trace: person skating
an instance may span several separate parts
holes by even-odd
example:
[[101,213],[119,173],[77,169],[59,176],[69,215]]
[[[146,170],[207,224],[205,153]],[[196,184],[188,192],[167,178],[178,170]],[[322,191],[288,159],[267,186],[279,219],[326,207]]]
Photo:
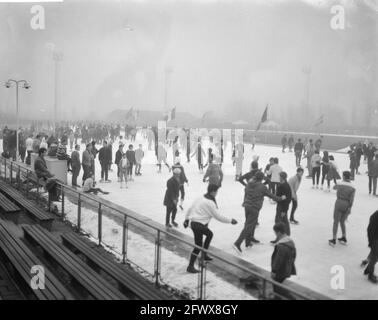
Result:
[[263,205],[264,201],[264,197],[268,197],[276,201],[282,201],[285,197],[279,197],[270,192],[266,186],[261,182],[264,178],[264,174],[259,170],[254,176],[248,183],[245,189],[245,193],[243,205],[245,211],[245,215],[246,219],[244,227],[240,234],[238,238],[235,242],[233,246],[238,253],[242,253],[241,245],[244,240],[245,242],[246,248],[250,247],[254,243],[259,243],[261,242],[254,237],[255,229],[257,224],[259,213]]
[[214,160],[210,160],[210,163],[203,178],[203,182],[204,182],[208,181],[209,184],[213,184],[219,186],[217,187],[221,187],[223,179],[223,172],[220,165],[219,166],[220,159],[217,155],[215,158],[214,156]]
[[298,168],[295,175],[289,179],[288,183],[289,183],[291,190],[292,205],[290,217],[290,223],[296,224],[300,223],[295,219],[295,212],[298,206],[298,199],[297,192],[301,183],[304,172],[303,168]]
[[112,182],[108,179],[109,163],[110,161],[111,163],[111,151],[108,145],[107,141],[104,140],[103,143],[103,147],[99,150],[98,154],[98,158],[101,166],[101,178],[100,182]]
[[142,161],[144,157],[144,153],[142,144],[139,144],[139,146],[137,150],[135,152],[135,158],[136,162],[135,173],[136,176],[140,176],[142,175],[140,171],[141,170],[142,162]]
[[366,267],[364,271],[364,275],[367,275],[369,280],[373,283],[378,283],[377,277],[374,273],[375,269],[375,265],[378,260],[378,210],[370,216],[369,224],[367,230],[368,241],[368,245],[370,248],[370,252],[367,259],[363,261],[361,265]]
[[298,167],[300,167],[302,157],[303,149],[304,151],[304,146],[301,140],[302,139],[298,139],[297,143],[295,144],[294,149],[296,165]]
[[203,168],[204,158],[206,154],[202,147],[201,140],[202,139],[198,138],[198,142],[196,148],[195,146],[194,151],[191,156],[191,157],[196,156],[197,161],[198,165],[198,170],[199,168],[200,173],[203,173]]
[[135,155],[135,151],[133,150],[133,146],[134,145],[130,144],[127,151],[126,152],[126,156],[129,162],[128,173],[127,171],[129,181],[134,181],[132,177],[133,171],[133,167],[136,163]]
[[250,169],[250,171],[243,175],[239,177],[238,181],[242,184],[242,185],[247,186],[248,182],[254,177],[256,173],[260,171],[260,170],[258,167],[258,162],[256,161],[252,161]]
[[[237,224],[237,221],[223,216],[218,213],[218,207],[216,202],[216,198],[219,187],[215,185],[209,184],[205,195],[195,200],[187,212],[185,218],[184,227],[186,228],[190,225],[193,232],[195,245],[202,247],[207,251],[213,236],[213,233],[208,226],[212,218],[214,218],[219,221],[225,223]],[[187,272],[192,273],[196,273],[200,272],[195,268],[195,262],[200,252],[200,249],[194,248],[191,254],[189,264],[187,268]],[[208,261],[213,260],[206,254],[203,260]],[[205,240],[203,243],[203,238],[205,235]]]
[[350,162],[349,169],[350,167],[351,176],[351,180],[354,180],[357,168],[357,163],[356,154],[353,146],[352,149],[348,151],[349,158]]
[[128,178],[128,169],[130,166],[129,159],[128,161],[127,157],[125,152],[123,155],[122,153],[122,157],[118,163],[117,162],[119,175],[120,188],[122,189],[123,187],[123,181],[125,181],[125,188],[128,188],[127,184]]
[[[166,206],[166,219],[165,223],[166,227],[172,227],[172,225],[176,227],[179,225],[175,222],[175,220],[177,211],[177,207],[179,195],[181,170],[177,168],[173,171],[173,175],[167,182],[167,188],[164,199],[164,206]],[[170,222],[171,220],[172,224],[171,226]]]
[[323,156],[321,164],[321,173],[322,177],[321,182],[321,188],[323,191],[324,181],[325,181],[330,168],[329,157],[328,151],[323,151]]
[[277,187],[280,183],[280,174],[283,170],[281,166],[279,166],[279,159],[277,158],[273,158],[273,166],[272,164],[267,172],[268,177],[270,174],[271,178],[270,179],[271,183],[272,193],[276,194],[276,191]]
[[[287,214],[291,200],[292,200],[291,188],[287,181],[287,173],[285,172],[281,172],[280,175],[280,184],[278,185],[276,195],[283,198],[283,200],[277,203],[276,210],[275,223],[277,223],[282,222],[285,226],[285,233],[290,236],[290,225],[289,223]],[[274,244],[279,240],[276,239],[272,241],[270,242]]]
[[86,150],[83,151],[82,156],[82,163],[83,171],[82,184],[84,185],[85,180],[90,176],[90,172],[92,172],[92,168],[93,156],[91,151],[92,147],[92,144],[90,143],[89,142],[86,146]]
[[338,184],[334,187],[337,191],[337,199],[335,203],[334,210],[333,234],[333,238],[328,242],[332,246],[336,246],[336,241],[338,226],[340,225],[342,232],[342,237],[338,239],[341,244],[347,244],[346,233],[346,229],[345,222],[348,216],[351,212],[354,200],[355,194],[355,189],[350,180],[350,171],[343,171],[343,181]]
[[185,210],[183,208],[183,204],[185,197],[185,189],[184,185],[186,182],[187,186],[189,184],[188,181],[187,177],[186,177],[184,168],[181,164],[181,159],[178,157],[175,158],[175,163],[172,167],[172,171],[173,170],[177,168],[181,170],[180,177],[180,202],[179,206],[181,210]]
[[368,169],[369,187],[369,196],[372,192],[374,196],[377,196],[377,190],[378,170],[378,153],[376,156],[375,154],[375,159],[371,161]]
[[313,184],[312,188],[314,189],[315,187],[315,185],[318,190],[319,186],[320,174],[321,167],[321,163],[322,159],[320,155],[318,150],[315,150],[315,151],[311,159],[312,175],[312,180]]
[[335,187],[337,184],[337,180],[339,180],[341,179],[340,174],[339,174],[337,165],[333,156],[331,154],[329,157],[329,167],[326,179],[327,179],[327,192],[330,192],[330,181],[333,179]]
[[162,162],[166,165],[170,173],[171,171],[171,169],[167,162],[167,153],[162,143],[160,141],[159,144],[157,148],[157,153],[158,153],[157,157],[158,163],[157,165],[159,169],[158,168],[158,173],[161,173],[162,166]]
[[124,145],[121,140],[119,143],[119,147],[117,151],[116,150],[115,159],[115,163],[117,166],[117,174],[118,182],[122,181],[121,180],[120,176],[120,172],[119,165],[118,165],[123,156],[124,153],[123,150]]
[[312,156],[313,156],[315,151],[315,147],[311,138],[306,146],[304,158],[307,158],[307,164],[308,174],[307,178],[312,178],[312,171],[311,162]]
[[[277,241],[274,247],[274,250],[271,259],[271,276],[273,280],[279,283],[283,283],[286,279],[292,276],[297,274],[295,265],[296,255],[297,255],[295,245],[293,241],[286,232],[285,224],[281,223],[276,223],[273,228]],[[276,285],[273,285],[273,291],[279,295],[285,297],[290,298],[290,293],[280,287]]]

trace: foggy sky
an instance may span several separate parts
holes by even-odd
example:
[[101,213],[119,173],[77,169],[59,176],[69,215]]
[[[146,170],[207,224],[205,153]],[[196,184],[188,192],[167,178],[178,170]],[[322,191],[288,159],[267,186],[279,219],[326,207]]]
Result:
[[[199,116],[208,109],[223,115],[231,110],[241,110],[238,118],[260,116],[265,105],[269,102],[273,115],[287,122],[303,111],[306,98],[306,78],[302,68],[311,66],[310,93],[310,109],[313,117],[324,113],[332,114],[331,109],[347,111],[349,122],[356,112],[364,120],[358,111],[377,105],[376,87],[377,81],[377,41],[378,37],[377,11],[359,1],[344,1],[347,11],[346,30],[335,31],[330,28],[330,1],[285,1],[281,0],[229,1],[72,1],[62,3],[44,5],[46,12],[46,30],[36,32],[30,28],[30,4],[0,4],[0,73],[2,82],[10,78],[26,78],[33,87],[29,92],[21,91],[21,111],[39,118],[51,116],[54,102],[54,64],[52,58],[52,48],[61,51],[64,57],[59,70],[59,116],[90,117],[99,118],[115,109],[128,109],[163,110],[166,69],[171,69],[168,78],[168,107],[176,106],[178,111],[187,111]],[[14,108],[14,91],[0,87],[0,110],[11,112]]]

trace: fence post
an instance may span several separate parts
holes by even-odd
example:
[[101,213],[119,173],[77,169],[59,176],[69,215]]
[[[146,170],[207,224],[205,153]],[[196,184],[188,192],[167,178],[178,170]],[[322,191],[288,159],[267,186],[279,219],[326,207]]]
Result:
[[18,190],[21,190],[20,179],[21,181],[20,176],[21,168],[22,167],[18,166],[17,181],[18,186]]
[[62,213],[62,218],[64,221],[65,211],[65,193],[63,185],[61,185],[60,188],[61,188],[62,198],[62,209],[61,207]]
[[77,223],[77,227],[79,233],[81,229],[81,195],[79,192],[78,197],[78,210]]
[[10,165],[10,183],[12,186],[13,180],[12,182],[13,178],[13,162],[11,162]]
[[199,260],[200,266],[200,270],[199,277],[198,281],[199,281],[198,285],[199,293],[198,292],[199,298],[197,299],[201,300],[205,300],[205,293],[206,279],[205,281],[206,275],[206,266],[204,261],[205,255],[205,254],[202,250],[200,253],[200,262]]
[[263,278],[262,294],[262,299],[265,300],[266,300],[266,289],[267,291],[266,286],[267,282],[265,278]]
[[26,195],[28,199],[29,193],[29,172],[27,169],[26,173],[27,177],[26,186]]
[[161,239],[160,230],[157,230],[157,237],[155,241],[155,282],[155,286],[159,286],[160,269],[161,261]]
[[98,210],[98,243],[99,241],[98,245],[101,246],[102,238],[102,214],[101,203],[99,203]]
[[127,248],[128,234],[128,230],[127,217],[125,214],[124,218],[122,232],[122,263],[125,264],[127,259]]

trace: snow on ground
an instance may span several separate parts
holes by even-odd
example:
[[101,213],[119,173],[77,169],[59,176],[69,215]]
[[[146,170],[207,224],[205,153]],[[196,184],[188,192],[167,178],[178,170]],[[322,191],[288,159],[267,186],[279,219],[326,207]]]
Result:
[[[347,224],[348,246],[337,245],[334,249],[327,244],[331,236],[333,217],[333,208],[336,196],[334,191],[327,193],[319,189],[311,189],[312,181],[304,178],[299,191],[299,205],[295,218],[301,223],[297,226],[291,226],[292,237],[297,247],[297,259],[296,263],[298,275],[290,279],[295,282],[336,299],[378,299],[378,286],[372,284],[366,280],[359,265],[368,253],[366,230],[370,216],[378,207],[378,199],[368,195],[368,179],[365,173],[367,164],[363,164],[360,170],[363,174],[357,176],[354,182],[357,191],[353,209]],[[158,175],[154,151],[147,151],[147,143],[139,134],[134,146],[142,143],[147,156],[142,167],[142,176],[134,178],[135,182],[129,182],[129,189],[120,189],[117,179],[115,164],[109,178],[114,182],[97,184],[102,188],[111,193],[103,197],[163,224],[165,223],[165,209],[163,202],[167,179],[172,175],[163,166],[163,173]],[[235,169],[232,165],[230,147],[225,151],[223,168],[225,175],[223,186],[219,191],[217,199],[221,214],[237,219],[239,223],[235,226],[212,221],[209,226],[215,233],[211,244],[231,254],[236,254],[231,246],[242,230],[245,218],[242,203],[244,191],[242,184],[234,181]],[[262,241],[262,245],[256,245],[242,254],[241,258],[270,271],[270,260],[273,248],[269,243],[274,237],[273,228],[275,212],[275,207],[266,200],[259,218],[260,225],[256,230],[255,237]],[[243,172],[247,171],[253,155],[260,155],[259,165],[264,167],[270,157],[279,157],[280,164],[290,177],[295,174],[296,167],[293,153],[282,153],[279,147],[257,145],[254,152],[246,144]],[[186,191],[185,210],[198,197],[205,193],[207,185],[202,182],[202,175],[198,171],[196,162],[193,157],[190,163],[186,163],[186,158],[182,153],[181,157],[190,185],[185,187]],[[332,273],[331,268],[337,265],[345,269],[345,289],[336,290],[331,288]],[[173,278],[175,273],[184,280],[192,275],[185,275],[186,260],[178,264],[172,263],[170,274]],[[340,172],[349,168],[348,155],[336,153],[334,155]],[[191,230],[182,228],[185,212],[179,211],[177,217],[180,232],[193,236]],[[96,180],[100,179],[100,165],[96,160]],[[172,165],[172,151],[168,149],[168,162]],[[113,145],[114,154],[118,146],[118,140]],[[162,264],[169,263],[170,259],[165,259]],[[105,237],[116,238],[114,234]],[[104,242],[112,242],[111,238]],[[151,244],[147,245],[153,250]],[[104,233],[109,232],[104,228]],[[136,244],[143,240],[139,239]]]

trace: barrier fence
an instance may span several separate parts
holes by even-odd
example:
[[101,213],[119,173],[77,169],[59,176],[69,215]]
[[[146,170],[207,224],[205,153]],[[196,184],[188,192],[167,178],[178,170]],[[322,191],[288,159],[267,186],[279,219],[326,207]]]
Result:
[[[285,299],[311,300],[315,298],[288,286],[274,281],[270,278],[235,262],[227,260],[227,255],[220,256],[210,250],[199,247],[183,238],[180,234],[171,232],[159,224],[136,214],[129,210],[99,197],[84,193],[57,181],[60,191],[61,198],[59,216],[63,220],[68,220],[74,225],[77,232],[90,233],[99,246],[104,246],[120,256],[122,263],[134,265],[140,270],[158,286],[165,285],[184,293],[189,291],[188,298],[203,300],[220,298],[227,299],[231,298],[238,299],[248,298],[271,299],[274,287],[274,296]],[[37,203],[41,203],[41,192],[42,187],[31,168],[21,163],[0,157],[0,178],[24,193],[26,197],[35,199]],[[198,258],[199,272],[196,281],[193,276],[186,274],[186,266],[188,262],[188,253],[195,248],[201,251]],[[240,285],[240,274],[245,278],[255,279],[258,284],[252,293]],[[183,273],[178,276],[173,274],[178,267]],[[214,260],[210,262],[204,262],[206,254]],[[91,225],[96,227],[88,231]]]

